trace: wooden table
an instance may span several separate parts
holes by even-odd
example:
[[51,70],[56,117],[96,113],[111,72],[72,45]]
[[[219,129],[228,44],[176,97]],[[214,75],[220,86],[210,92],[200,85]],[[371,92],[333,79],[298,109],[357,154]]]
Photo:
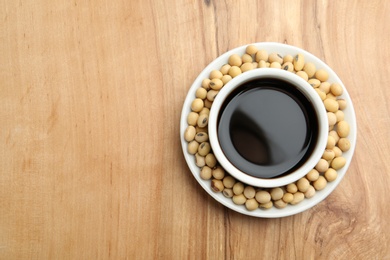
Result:
[[[15,1],[1,0],[0,8],[0,259],[344,259],[390,259],[390,239],[388,191],[390,184],[389,154],[390,108],[389,67],[390,1],[264,1],[170,0],[164,1],[84,0],[63,1],[59,0]],[[179,121],[182,104],[192,82],[205,66],[224,52],[244,44],[262,41],[273,41],[291,44],[305,49],[324,60],[339,76],[345,84],[354,103],[358,126],[358,139],[355,155],[347,174],[338,187],[327,199],[311,209],[295,216],[278,219],[262,219],[245,216],[225,208],[206,193],[192,176],[184,160],[179,139]]]

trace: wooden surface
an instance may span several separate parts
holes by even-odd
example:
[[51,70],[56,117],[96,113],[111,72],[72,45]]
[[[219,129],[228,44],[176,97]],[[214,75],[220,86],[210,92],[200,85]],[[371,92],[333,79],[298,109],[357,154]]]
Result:
[[[388,46],[390,1],[202,1],[178,0],[156,1],[61,0],[13,1],[0,0],[0,255],[0,259],[345,259],[390,259],[390,236],[388,195],[390,172],[389,161],[390,104],[389,71],[390,50]],[[326,200],[304,213],[280,219],[261,219],[245,216],[229,210],[212,199],[193,178],[184,160],[179,141],[179,121],[182,104],[192,82],[205,66],[225,51],[241,45],[261,41],[275,41],[291,44],[305,49],[322,59],[335,70],[346,86],[354,102],[358,126],[358,140],[355,155],[347,174],[338,187]]]

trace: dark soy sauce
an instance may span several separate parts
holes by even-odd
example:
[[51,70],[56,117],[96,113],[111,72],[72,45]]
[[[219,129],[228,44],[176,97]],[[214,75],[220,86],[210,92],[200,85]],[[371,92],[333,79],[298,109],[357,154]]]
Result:
[[229,161],[237,168],[249,175],[261,178],[272,178],[285,175],[300,167],[310,155],[315,147],[318,136],[318,120],[314,109],[310,101],[293,85],[285,81],[271,78],[263,78],[254,80],[243,84],[230,94],[224,102],[218,118],[218,136],[222,150]]

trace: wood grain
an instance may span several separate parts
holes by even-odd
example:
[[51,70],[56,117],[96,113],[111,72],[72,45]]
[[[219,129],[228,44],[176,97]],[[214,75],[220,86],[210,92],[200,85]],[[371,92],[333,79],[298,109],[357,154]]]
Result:
[[[390,96],[388,71],[390,26],[387,20],[390,9],[390,1],[233,1],[201,0],[133,1],[116,0],[54,1],[44,0],[11,1],[1,0],[0,8],[0,259],[277,259],[390,259],[390,229],[387,221],[390,211],[387,201],[390,172],[389,164]],[[346,176],[336,190],[324,201],[310,210],[294,216],[278,219],[259,219],[245,216],[227,209],[208,196],[191,175],[182,155],[179,139],[179,121],[182,104],[192,82],[205,66],[225,51],[241,45],[261,41],[283,42],[306,49],[330,65],[346,85],[354,103],[358,125],[358,141],[354,158]]]

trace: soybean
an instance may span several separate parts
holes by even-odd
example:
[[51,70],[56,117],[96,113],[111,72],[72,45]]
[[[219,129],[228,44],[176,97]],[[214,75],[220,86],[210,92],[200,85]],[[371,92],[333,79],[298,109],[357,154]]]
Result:
[[211,187],[214,192],[221,192],[224,188],[223,184],[221,180],[213,179],[211,183]]
[[331,163],[331,167],[336,170],[338,170],[345,166],[346,162],[346,159],[345,158],[340,156],[341,157],[338,157],[334,158],[332,162]]
[[197,98],[195,99],[194,99],[191,105],[191,107],[192,111],[197,112],[201,111],[204,106],[204,103],[202,99],[198,98]]
[[193,155],[197,153],[199,147],[199,143],[194,140],[190,142],[189,143],[187,149],[187,150],[190,154],[194,154]]
[[283,62],[283,58],[280,54],[276,53],[271,53],[268,58],[268,61],[272,64],[274,62],[280,63],[279,64],[280,66]]
[[206,165],[212,168],[214,168],[216,165],[217,161],[213,153],[210,153],[206,155],[205,160]]
[[254,198],[256,193],[255,189],[251,186],[246,186],[244,189],[243,193],[246,198],[250,199]]
[[304,70],[307,74],[309,78],[312,78],[314,75],[316,71],[316,67],[313,63],[309,62],[305,64],[303,68],[303,72]]
[[270,201],[259,205],[259,207],[265,209],[269,209],[273,207],[273,203],[274,202]]
[[219,166],[215,168],[212,171],[212,175],[215,179],[222,180],[225,176],[225,172],[223,168]]
[[233,188],[233,187],[236,182],[236,180],[232,177],[228,175],[229,176],[225,176],[223,179],[223,183],[226,188]]
[[198,119],[197,124],[200,128],[203,128],[207,126],[208,122],[208,118],[209,118],[208,114],[201,114]]
[[252,211],[258,208],[259,207],[259,203],[253,198],[246,200],[245,205],[246,209],[250,211]]
[[195,137],[196,131],[195,127],[191,125],[189,125],[186,129],[184,135],[185,140],[188,142],[193,141]]
[[234,194],[233,193],[232,189],[228,188],[224,188],[224,190],[222,192],[224,196],[228,198],[232,198]]
[[205,166],[206,165],[205,161],[205,157],[200,155],[197,152],[195,155],[195,163],[199,168],[200,166],[200,168]]
[[222,66],[220,70],[223,75],[227,75],[229,70],[231,66],[232,65],[226,64]]
[[338,134],[341,138],[346,137],[349,135],[350,129],[349,124],[345,121],[340,121],[337,125],[337,132]]
[[[301,71],[303,68],[305,63],[303,54],[297,54],[294,58],[293,62],[294,66],[294,69],[297,71]],[[307,73],[306,74],[307,76]]]
[[[223,83],[221,79],[217,78],[215,78],[211,80],[210,83],[210,88],[214,90],[219,90],[223,87]],[[222,79],[222,76],[221,77]]]
[[210,167],[206,166],[202,167],[202,168],[200,172],[200,177],[205,180],[209,180],[212,176],[212,169]]
[[228,74],[233,78],[241,74],[242,73],[241,69],[237,66],[232,66],[229,70]]
[[301,202],[305,197],[303,192],[297,192],[293,194],[293,199],[290,203],[291,205],[295,205]]
[[223,75],[221,71],[217,70],[212,70],[210,73],[209,77],[211,80],[214,79],[221,79]]
[[234,54],[230,56],[228,60],[229,66],[230,64],[233,68],[233,66],[237,66],[237,67],[241,66],[242,62],[242,61],[241,57],[238,54]]
[[347,107],[347,103],[346,100],[342,99],[338,99],[337,101],[339,105],[339,109],[342,110],[343,110]]
[[325,172],[329,167],[329,165],[327,161],[323,159],[320,159],[316,166],[315,165],[315,169],[319,172]]
[[294,197],[295,196],[291,193],[285,193],[282,198],[283,201],[287,203],[289,203],[293,201]]
[[339,96],[343,94],[343,90],[342,86],[338,83],[333,83],[332,85],[331,83],[330,90],[330,91],[333,95],[338,96]]
[[320,69],[315,72],[315,76],[318,80],[323,81],[323,82],[328,80],[329,76],[328,72],[327,71],[323,69]]
[[259,65],[261,60],[267,62],[265,61],[269,61],[268,60],[269,55],[268,55],[267,51],[263,50],[260,50],[256,52],[255,58],[256,62],[259,62]]
[[298,71],[297,70],[296,75],[301,77],[302,78],[306,81],[308,81],[308,76],[306,72],[302,71]]
[[201,99],[205,99],[207,94],[207,90],[201,87],[197,89],[195,95],[196,97]]
[[242,205],[245,204],[246,200],[246,197],[242,194],[237,194],[239,195],[234,195],[232,199],[234,203],[238,205]]
[[244,189],[244,184],[240,182],[236,182],[233,187],[233,190],[234,194],[238,195],[243,193]]
[[207,100],[211,101],[215,101],[214,100],[219,91],[217,90],[211,90],[213,89],[209,90],[206,96]]
[[200,143],[208,141],[208,134],[205,132],[198,132],[194,137],[196,141]]
[[325,188],[327,184],[327,182],[325,178],[326,177],[320,176],[319,177],[316,181],[313,182],[313,187],[318,191],[319,191]]
[[319,173],[316,169],[313,169],[308,172],[310,173],[307,173],[306,178],[310,181],[315,181],[319,178],[320,174]]
[[254,69],[252,62],[247,62],[243,64],[242,64],[240,68],[241,68],[241,71],[244,72]]
[[308,189],[304,194],[306,198],[312,198],[315,194],[316,193],[315,189],[311,184]]
[[298,188],[296,184],[295,183],[291,183],[287,185],[286,188],[287,192],[292,193],[294,193],[298,191]]
[[224,75],[221,79],[223,83],[223,85],[226,85],[232,78],[232,76],[228,75]]
[[337,142],[339,143],[337,144],[341,151],[345,152],[349,150],[351,145],[350,141],[348,140],[350,139],[344,138],[339,138],[341,139]]
[[258,48],[256,46],[252,45],[248,45],[246,48],[246,53],[250,55],[253,55],[257,53],[258,52]]
[[327,97],[324,101],[324,103],[325,107],[328,112],[335,112],[339,109],[339,105],[337,101],[333,99],[329,98],[329,96],[327,96]]
[[243,54],[241,58],[242,58],[242,60],[243,64],[241,66],[246,63],[251,63],[253,62],[253,58],[249,54],[245,53],[246,54]]
[[306,192],[309,187],[310,183],[306,178],[302,178],[297,181],[297,186],[299,190],[299,191],[304,192]]
[[324,174],[324,176],[328,182],[330,182],[334,181],[337,177],[338,175],[336,170],[332,168],[329,168]]
[[275,188],[273,188],[270,193],[271,197],[274,201],[276,200],[280,200],[283,196],[284,193],[283,190],[279,187]]
[[287,205],[288,204],[281,199],[278,200],[274,201],[274,206],[279,209],[285,208]]
[[210,152],[211,148],[209,143],[207,142],[203,142],[199,145],[198,149],[198,153],[203,156],[205,156]]
[[261,191],[257,191],[255,197],[256,200],[261,204],[267,203],[271,201],[271,196],[269,192],[262,190]]

